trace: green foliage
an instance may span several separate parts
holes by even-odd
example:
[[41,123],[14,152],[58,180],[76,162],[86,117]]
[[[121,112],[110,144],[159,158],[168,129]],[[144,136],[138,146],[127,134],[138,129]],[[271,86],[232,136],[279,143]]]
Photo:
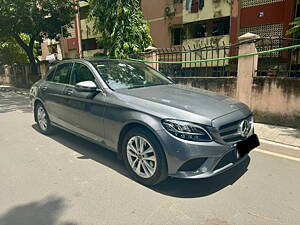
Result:
[[295,18],[295,20],[291,23],[289,24],[293,26],[292,27],[291,29],[287,31],[287,34],[292,35],[294,35],[298,37],[300,36],[300,18],[298,17],[299,18]]
[[4,64],[11,65],[15,63],[20,64],[28,63],[28,61],[27,56],[23,49],[18,45],[14,39],[7,39],[5,40],[0,40],[0,64]]
[[[26,53],[32,66],[33,73],[37,75],[36,57],[35,59],[34,53],[35,43],[37,42],[41,43],[44,38],[49,38],[51,39],[58,38],[61,32],[61,27],[67,26],[63,28],[66,29],[74,18],[75,10],[73,1],[67,0],[0,0],[0,38],[6,40],[14,39]],[[24,34],[28,37],[27,41],[22,38]]]
[[14,36],[23,33],[29,35],[31,39],[41,42],[43,38],[48,38],[52,39],[56,38],[61,32],[61,27],[68,24],[73,20],[73,16],[75,12],[74,4],[68,0],[0,0],[0,30],[2,35],[10,36]]
[[140,6],[140,0],[89,0],[90,8],[90,18],[95,20],[95,24],[94,27],[95,31],[101,33],[102,37],[98,41],[100,45],[104,47],[105,53],[108,52],[110,57],[117,58],[128,58],[129,55],[137,55],[150,45],[152,41],[150,34],[149,24],[144,19]]

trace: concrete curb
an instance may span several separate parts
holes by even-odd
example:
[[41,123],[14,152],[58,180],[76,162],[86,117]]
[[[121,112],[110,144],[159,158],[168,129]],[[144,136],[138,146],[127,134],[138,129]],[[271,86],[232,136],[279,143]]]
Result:
[[260,142],[263,143],[274,145],[281,146],[286,148],[290,148],[291,149],[300,151],[300,147],[292,145],[290,145],[278,142],[275,141],[262,138],[260,138]]

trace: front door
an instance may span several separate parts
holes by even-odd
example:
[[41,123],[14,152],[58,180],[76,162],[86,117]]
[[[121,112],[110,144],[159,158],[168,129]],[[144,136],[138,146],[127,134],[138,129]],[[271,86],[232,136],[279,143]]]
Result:
[[71,128],[72,130],[93,140],[98,142],[102,142],[104,137],[103,124],[103,116],[105,105],[105,96],[103,92],[98,93],[92,92],[82,92],[76,91],[75,86],[78,83],[85,81],[94,81],[97,85],[96,77],[93,73],[88,66],[82,63],[75,63],[72,72],[71,77],[70,84],[65,87],[64,93],[66,101],[66,113],[68,114],[67,121],[72,127]]

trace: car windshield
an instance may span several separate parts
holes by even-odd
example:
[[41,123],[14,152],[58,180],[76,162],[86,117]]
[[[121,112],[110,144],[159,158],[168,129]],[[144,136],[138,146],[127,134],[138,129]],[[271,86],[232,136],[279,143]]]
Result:
[[114,62],[112,61],[102,62],[93,62],[93,64],[100,74],[104,81],[108,84],[110,88],[114,90],[123,89],[129,89],[147,87],[151,86],[164,85],[172,84],[172,82],[157,71],[143,64],[139,63],[128,63],[116,61]]

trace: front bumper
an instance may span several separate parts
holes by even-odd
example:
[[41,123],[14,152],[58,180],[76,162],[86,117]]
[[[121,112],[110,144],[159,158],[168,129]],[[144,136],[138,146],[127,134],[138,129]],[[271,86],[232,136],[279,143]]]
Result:
[[[169,176],[179,178],[186,178],[191,179],[206,178],[214,176],[223,172],[235,166],[244,161],[247,157],[247,155],[240,157],[239,156],[236,149],[235,144],[222,144],[214,141],[210,142],[191,142],[177,139],[170,135],[165,131],[165,130],[161,130],[158,135],[161,142],[165,151],[167,161],[168,165],[168,170]],[[192,164],[192,166],[185,166],[188,164]],[[253,130],[252,132],[249,136],[253,134]]]
[[[241,158],[237,160],[229,161],[221,167],[219,169],[218,164],[221,164],[222,160],[222,158],[209,158],[195,171],[179,171],[175,174],[170,176],[177,178],[195,179],[204,178],[208,178],[217,175],[226,171],[234,167],[245,160],[248,156],[249,155],[246,155]],[[204,171],[209,170],[206,172]]]

